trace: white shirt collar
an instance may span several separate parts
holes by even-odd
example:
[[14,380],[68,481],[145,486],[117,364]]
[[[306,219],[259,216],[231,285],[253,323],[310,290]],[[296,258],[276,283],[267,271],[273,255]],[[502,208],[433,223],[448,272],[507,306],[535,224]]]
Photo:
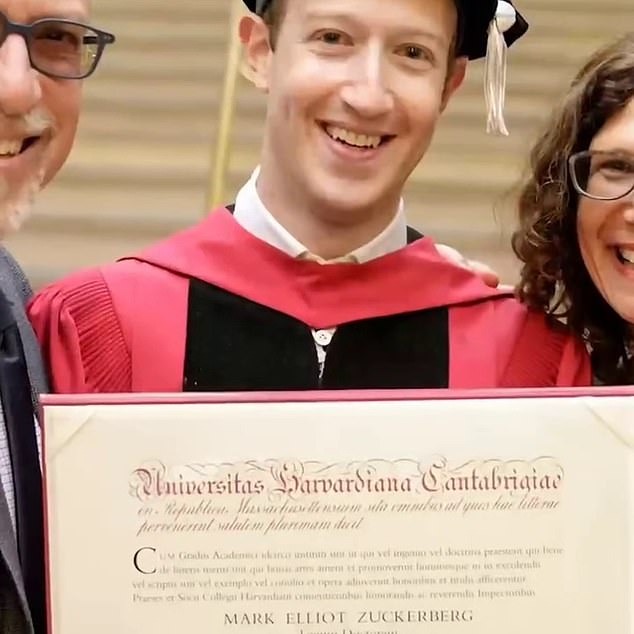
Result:
[[[307,248],[286,230],[272,215],[263,204],[257,191],[256,184],[259,173],[259,167],[257,167],[247,182],[239,191],[235,201],[234,218],[244,229],[263,241],[295,258],[303,257],[324,262],[309,253]],[[369,242],[342,258],[338,257],[336,261],[353,261],[359,263],[363,263],[403,248],[407,243],[407,226],[402,198],[398,210],[391,222],[381,233]]]

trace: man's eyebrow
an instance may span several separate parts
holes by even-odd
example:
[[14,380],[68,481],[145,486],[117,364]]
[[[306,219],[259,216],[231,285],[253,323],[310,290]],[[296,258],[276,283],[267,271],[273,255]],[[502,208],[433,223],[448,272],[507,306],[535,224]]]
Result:
[[404,38],[421,39],[433,41],[440,45],[447,45],[447,38],[444,36],[432,31],[421,29],[404,29],[398,34]]
[[57,8],[48,10],[29,15],[29,22],[33,22],[44,19],[60,19],[69,20],[86,24],[89,22],[89,17],[85,12],[75,11],[65,11],[62,9]]

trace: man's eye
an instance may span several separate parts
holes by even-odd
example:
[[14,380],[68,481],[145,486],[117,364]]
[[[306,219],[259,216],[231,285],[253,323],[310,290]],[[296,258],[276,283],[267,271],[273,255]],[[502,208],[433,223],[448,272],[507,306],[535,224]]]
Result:
[[428,61],[432,61],[432,56],[426,48],[416,45],[410,44],[402,46],[397,50],[397,54],[412,60]]
[[327,44],[342,44],[342,33],[326,31],[319,34],[317,38]]
[[405,49],[405,55],[412,59],[419,59],[424,57],[424,52],[422,48],[415,46],[406,46]]
[[71,45],[75,47],[80,46],[82,38],[80,33],[76,33],[75,31],[51,25],[37,30],[34,34],[35,39],[48,42],[56,42],[65,45]]

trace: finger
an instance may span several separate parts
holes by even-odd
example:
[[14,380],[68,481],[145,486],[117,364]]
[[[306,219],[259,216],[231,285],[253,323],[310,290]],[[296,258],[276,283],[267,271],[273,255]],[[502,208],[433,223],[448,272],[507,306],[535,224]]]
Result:
[[499,286],[500,282],[499,275],[491,268],[483,263],[476,261],[469,261],[470,268],[487,286],[495,288]]
[[488,286],[494,288],[498,286],[500,281],[499,276],[492,268],[481,262],[465,258],[460,252],[453,248],[442,244],[437,244],[436,247],[441,256],[450,262],[465,269],[470,270],[484,282]]

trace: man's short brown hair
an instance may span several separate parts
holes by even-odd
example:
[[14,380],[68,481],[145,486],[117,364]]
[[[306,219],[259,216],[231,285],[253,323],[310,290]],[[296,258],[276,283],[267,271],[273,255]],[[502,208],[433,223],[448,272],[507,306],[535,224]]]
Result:
[[[271,48],[274,49],[281,26],[287,7],[287,0],[272,0],[262,16],[262,19],[269,28]],[[450,70],[452,69],[462,37],[463,23],[463,17],[459,9],[458,5],[456,5],[458,12],[457,23],[457,31],[453,39],[450,47],[448,64]]]
[[269,28],[271,48],[273,49],[275,46],[283,18],[286,11],[287,0],[272,0],[262,16],[262,19]]

